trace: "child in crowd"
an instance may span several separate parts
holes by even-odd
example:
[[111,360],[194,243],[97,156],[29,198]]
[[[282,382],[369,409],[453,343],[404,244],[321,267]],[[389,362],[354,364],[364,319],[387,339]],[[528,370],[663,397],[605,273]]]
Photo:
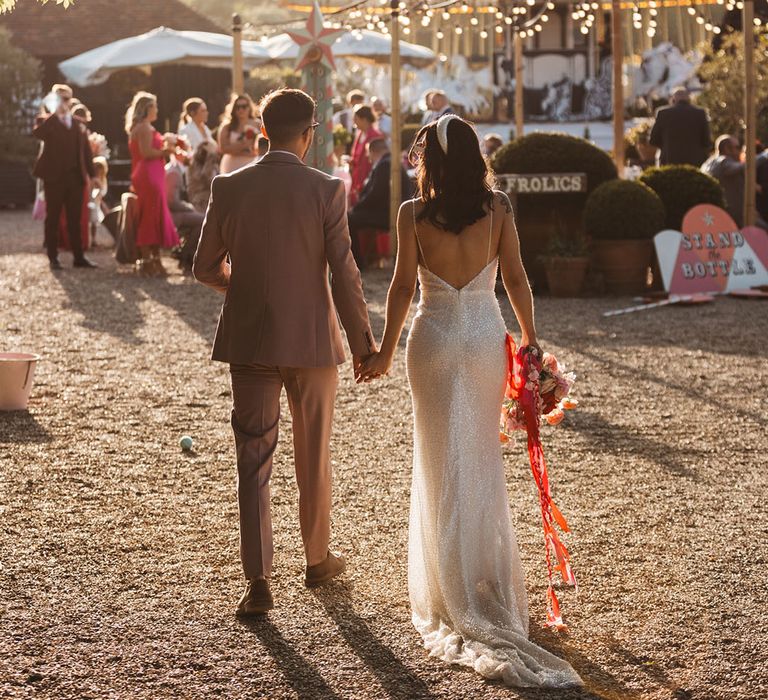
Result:
[[109,210],[104,201],[104,197],[107,193],[108,189],[108,162],[106,158],[102,156],[95,156],[93,159],[95,174],[91,179],[88,206],[89,212],[90,234],[90,243],[91,247],[96,247],[96,236],[98,227],[104,220],[105,215]]

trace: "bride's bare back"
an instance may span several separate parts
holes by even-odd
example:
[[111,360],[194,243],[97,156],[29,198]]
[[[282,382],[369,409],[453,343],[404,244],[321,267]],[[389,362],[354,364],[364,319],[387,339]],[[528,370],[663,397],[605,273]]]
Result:
[[494,193],[493,208],[481,219],[456,234],[435,226],[426,219],[417,220],[424,206],[418,199],[412,202],[412,224],[419,249],[419,263],[454,288],[460,289],[470,282],[498,255],[505,215],[509,206],[507,198],[499,193]]

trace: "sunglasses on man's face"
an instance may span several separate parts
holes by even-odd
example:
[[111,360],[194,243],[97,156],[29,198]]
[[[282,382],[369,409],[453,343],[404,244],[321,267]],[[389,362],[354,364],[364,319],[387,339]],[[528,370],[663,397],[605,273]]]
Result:
[[314,132],[320,125],[320,123],[316,122],[314,122],[306,128],[302,133],[306,133],[311,128]]

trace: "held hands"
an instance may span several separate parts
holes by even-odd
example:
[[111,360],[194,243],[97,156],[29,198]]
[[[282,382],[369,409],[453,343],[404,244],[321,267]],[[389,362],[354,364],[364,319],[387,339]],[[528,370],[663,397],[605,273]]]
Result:
[[535,336],[531,338],[523,334],[521,338],[520,346],[524,347],[528,346],[534,350],[539,361],[543,360],[543,351],[538,342]]
[[375,379],[388,374],[392,365],[392,357],[388,356],[381,352],[377,352],[368,356],[355,371],[355,378],[357,383],[367,383]]

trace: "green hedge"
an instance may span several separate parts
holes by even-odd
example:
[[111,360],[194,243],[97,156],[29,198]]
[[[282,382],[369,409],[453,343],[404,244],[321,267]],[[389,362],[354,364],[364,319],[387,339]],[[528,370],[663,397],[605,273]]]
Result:
[[683,218],[689,209],[698,204],[712,204],[724,209],[725,203],[722,188],[717,180],[690,165],[669,165],[647,169],[638,180],[651,188],[660,198],[664,205],[666,212],[665,228],[681,230]]
[[[587,174],[588,194],[605,181],[617,178],[617,171],[613,162],[606,152],[584,139],[560,133],[545,133],[537,132],[515,140],[501,147],[494,155],[492,162],[493,169],[497,174],[514,173],[556,173],[583,172]],[[551,196],[568,197],[580,196],[572,194]]]
[[614,180],[605,182],[591,193],[587,200],[584,211],[584,224],[587,234],[596,239],[606,240],[629,239],[649,239],[664,228],[665,214],[664,204],[657,194],[647,186],[637,181]]

